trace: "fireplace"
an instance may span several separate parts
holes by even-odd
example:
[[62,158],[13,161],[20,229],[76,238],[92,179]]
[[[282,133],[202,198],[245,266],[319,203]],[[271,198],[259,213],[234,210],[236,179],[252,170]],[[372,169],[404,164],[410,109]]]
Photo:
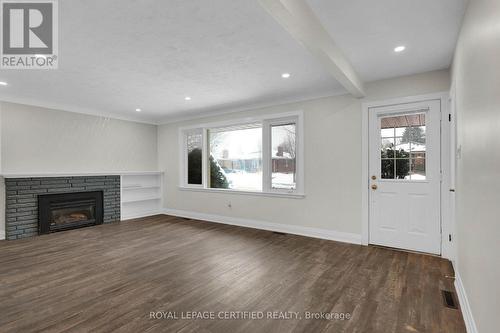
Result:
[[103,191],[95,191],[91,192],[63,193],[40,195],[38,197],[39,227],[39,234],[43,234],[95,225],[103,223]]

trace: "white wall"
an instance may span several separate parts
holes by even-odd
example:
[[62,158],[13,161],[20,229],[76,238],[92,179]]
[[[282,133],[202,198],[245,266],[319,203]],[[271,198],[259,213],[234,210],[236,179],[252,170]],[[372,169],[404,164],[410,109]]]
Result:
[[127,121],[47,109],[24,105],[2,102],[1,107],[0,133],[1,141],[1,168],[3,174],[15,173],[48,172],[73,172],[146,171],[157,171],[157,126]]
[[[375,82],[366,85],[367,97],[360,100],[346,95],[326,98],[194,120],[163,125],[159,127],[159,169],[166,170],[164,204],[166,208],[292,225],[325,229],[361,235],[361,103],[371,100],[377,100],[447,91],[449,87],[449,71],[437,71],[412,76]],[[285,112],[296,110],[304,110],[305,143],[305,185],[306,199],[275,198],[246,195],[195,192],[179,190],[178,128],[202,122],[232,119],[247,116]],[[232,208],[227,207],[228,202],[232,203]]]
[[456,196],[457,202],[458,272],[465,288],[478,331],[482,333],[499,332],[500,268],[500,128],[500,0],[476,0],[470,1],[458,43],[452,73],[456,94],[458,134],[457,139],[462,151],[461,157],[457,162]]

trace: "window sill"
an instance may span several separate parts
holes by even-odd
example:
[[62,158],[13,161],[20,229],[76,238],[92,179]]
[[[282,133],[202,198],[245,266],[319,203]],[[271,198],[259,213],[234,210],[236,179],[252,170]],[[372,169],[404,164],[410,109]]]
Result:
[[194,187],[178,186],[179,190],[184,191],[204,192],[215,193],[227,194],[246,195],[259,196],[272,197],[276,197],[297,199],[301,199],[305,198],[305,194],[296,193],[274,192],[267,192],[245,191],[238,190],[218,189],[204,188],[198,187]]

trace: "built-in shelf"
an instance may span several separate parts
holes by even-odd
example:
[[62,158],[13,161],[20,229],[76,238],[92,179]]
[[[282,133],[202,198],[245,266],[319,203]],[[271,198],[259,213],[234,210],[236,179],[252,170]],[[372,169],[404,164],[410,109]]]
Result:
[[153,200],[159,200],[162,198],[160,197],[145,197],[147,198],[130,199],[126,200],[122,200],[122,203],[126,203],[137,202]]
[[123,187],[123,190],[136,190],[145,189],[160,188],[160,186],[142,186],[138,185],[140,186],[131,186]]
[[162,201],[162,173],[146,173],[142,174],[131,174],[121,175],[121,215],[123,220],[144,216],[153,215],[160,212]]

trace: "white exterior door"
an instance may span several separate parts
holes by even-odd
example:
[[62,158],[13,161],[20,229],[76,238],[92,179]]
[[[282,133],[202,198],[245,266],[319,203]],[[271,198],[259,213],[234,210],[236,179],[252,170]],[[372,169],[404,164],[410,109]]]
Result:
[[439,99],[421,102],[369,108],[369,151],[370,193],[369,242],[373,244],[436,254],[441,253],[440,192],[441,173],[440,162],[440,128],[441,108]]

